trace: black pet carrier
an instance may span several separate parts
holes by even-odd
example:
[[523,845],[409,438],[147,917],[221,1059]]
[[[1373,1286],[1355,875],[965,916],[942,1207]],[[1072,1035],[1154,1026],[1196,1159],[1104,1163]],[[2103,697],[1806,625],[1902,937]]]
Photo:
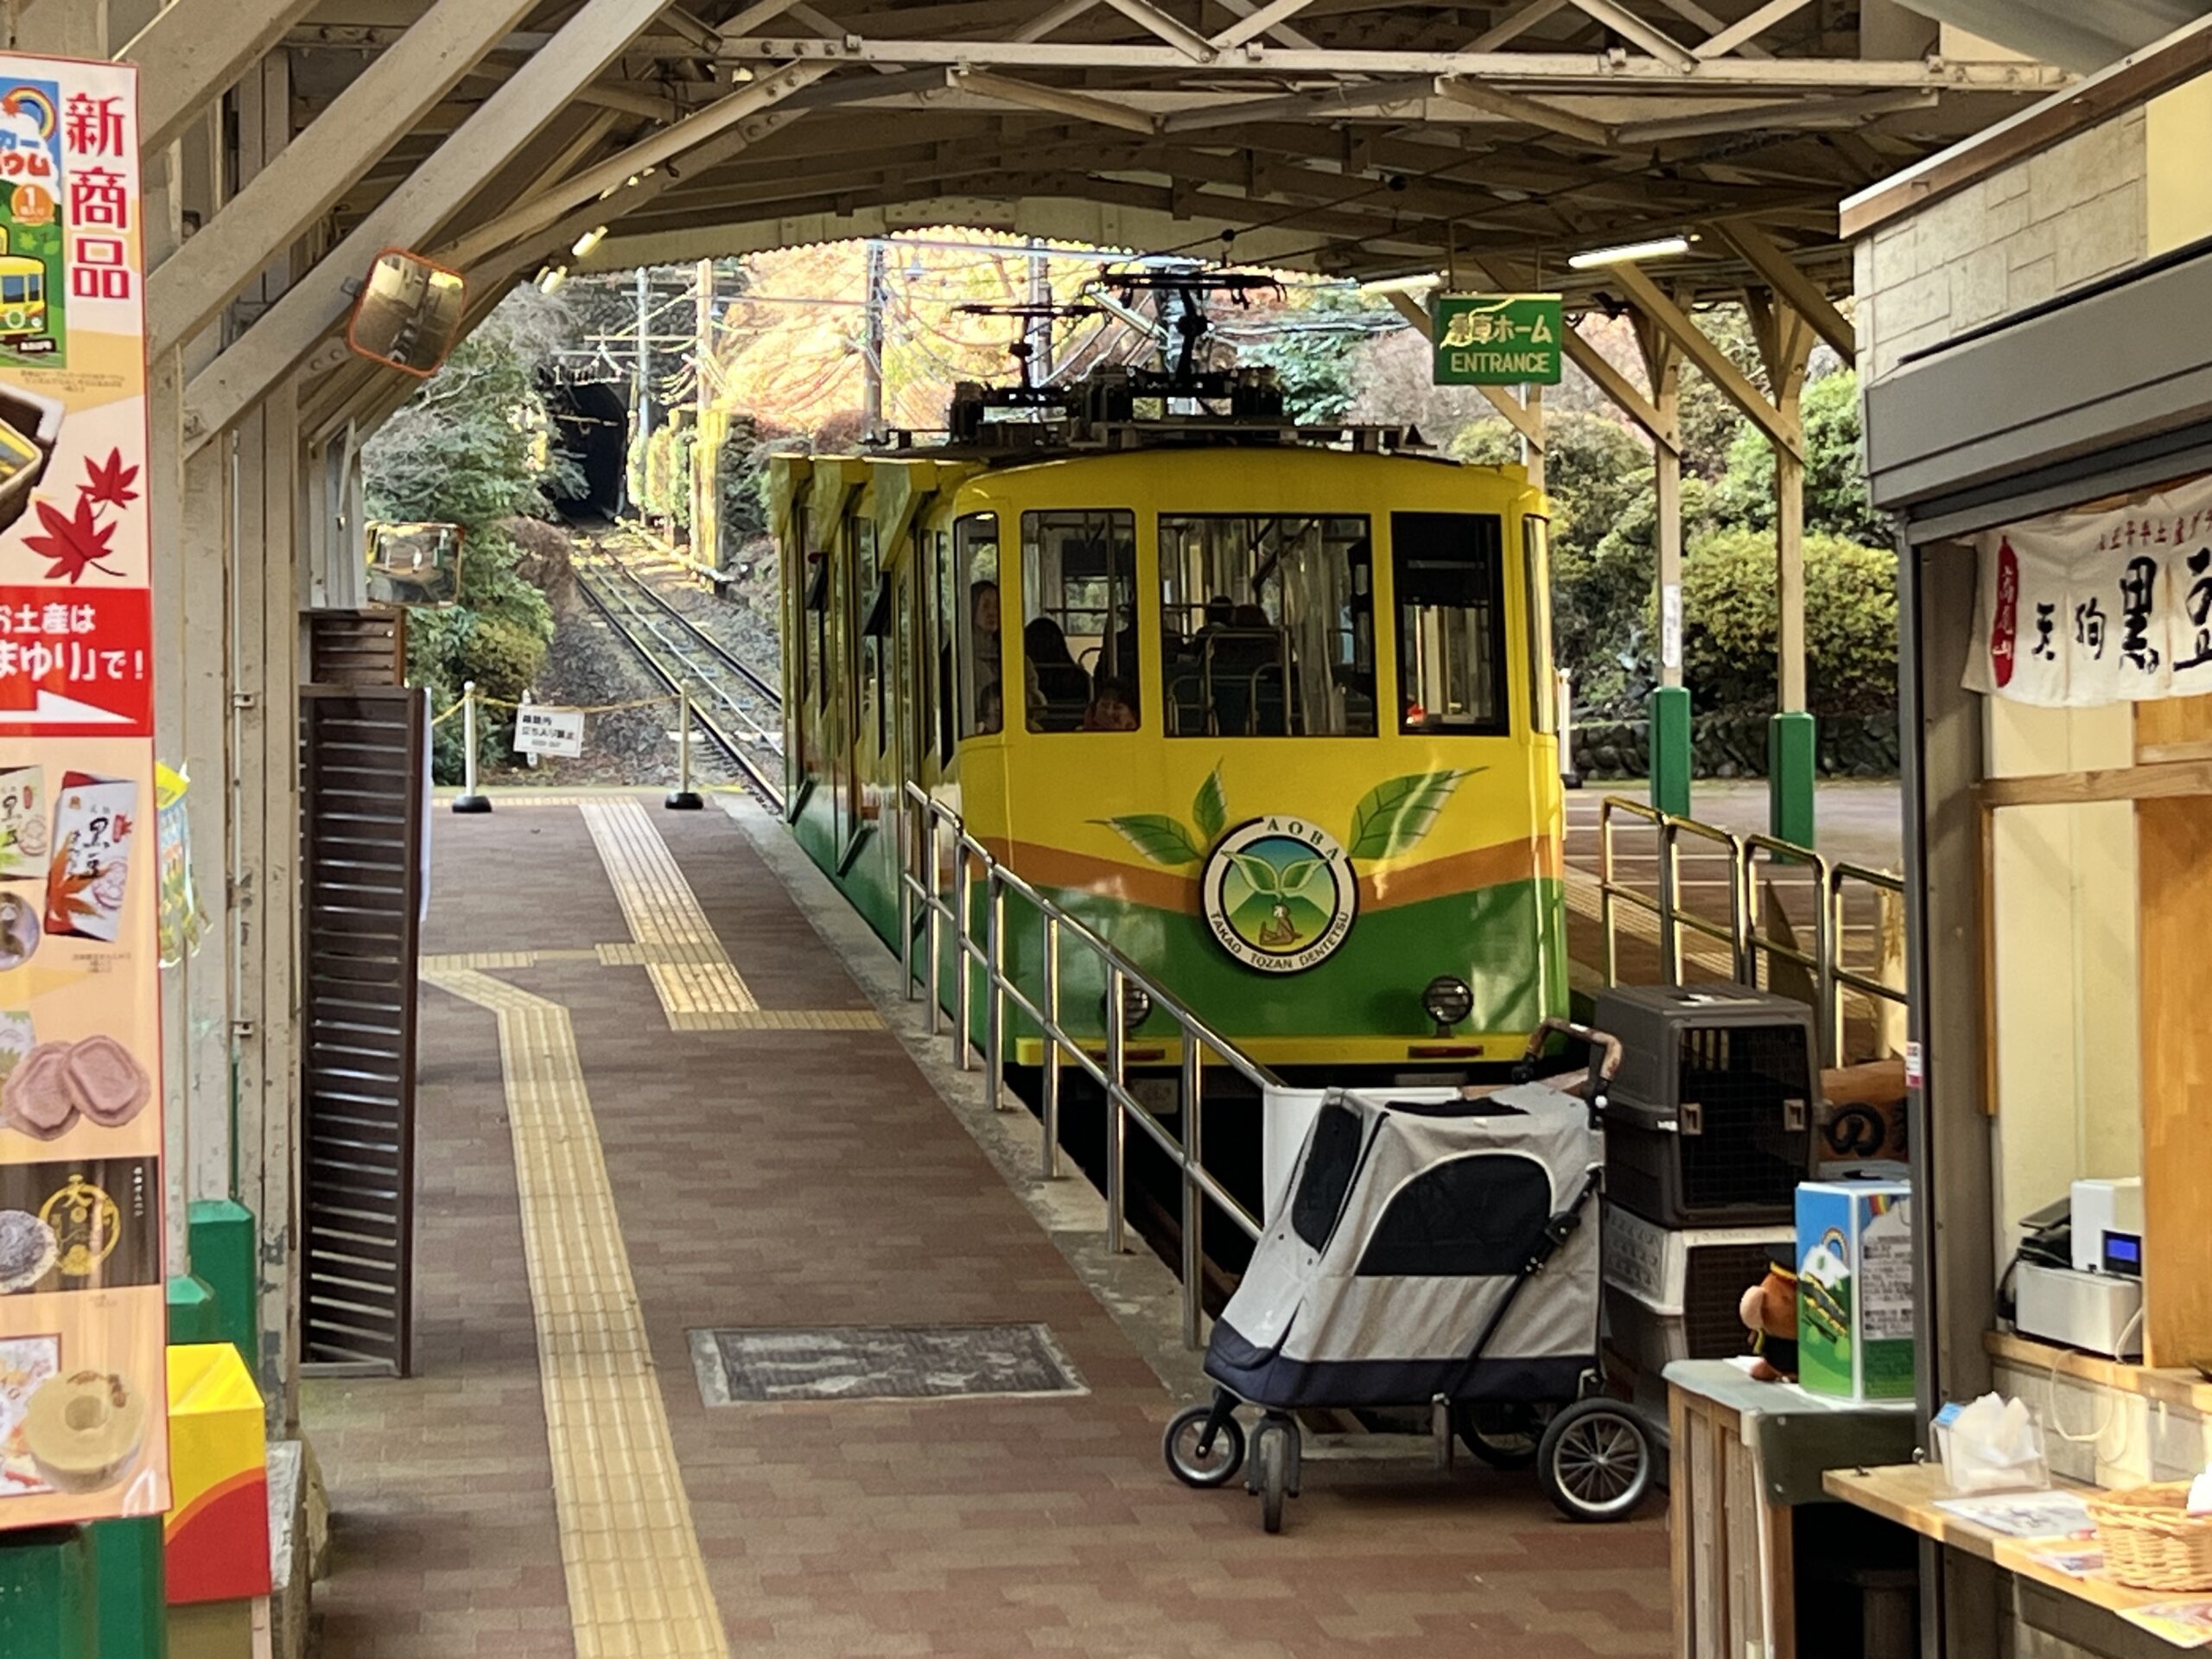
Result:
[[1614,988],[1599,997],[1597,1020],[1620,1038],[1624,1052],[1608,1117],[1606,1192],[1609,1200],[1662,1227],[1777,1224],[1793,1221],[1796,1185],[1815,1173],[1817,1096],[1814,1019],[1810,1008],[1790,999],[1733,986]]

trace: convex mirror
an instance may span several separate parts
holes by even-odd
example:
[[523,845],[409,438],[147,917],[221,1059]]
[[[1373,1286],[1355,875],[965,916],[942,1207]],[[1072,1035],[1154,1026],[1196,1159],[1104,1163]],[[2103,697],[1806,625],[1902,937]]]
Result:
[[347,345],[357,353],[418,377],[428,377],[441,365],[458,339],[462,323],[467,284],[461,275],[406,250],[391,249],[380,255],[358,294],[347,327]]
[[423,607],[450,606],[457,602],[465,536],[461,526],[451,523],[371,524],[368,533],[366,599],[373,605]]

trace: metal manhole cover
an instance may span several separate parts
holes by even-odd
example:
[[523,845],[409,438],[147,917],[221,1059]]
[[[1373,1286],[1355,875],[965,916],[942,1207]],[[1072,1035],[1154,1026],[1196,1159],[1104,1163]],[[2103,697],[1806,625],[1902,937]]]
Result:
[[1088,1391],[1042,1323],[905,1326],[838,1326],[793,1329],[700,1329],[689,1332],[702,1398],[709,1406],[781,1402],[1065,1395]]

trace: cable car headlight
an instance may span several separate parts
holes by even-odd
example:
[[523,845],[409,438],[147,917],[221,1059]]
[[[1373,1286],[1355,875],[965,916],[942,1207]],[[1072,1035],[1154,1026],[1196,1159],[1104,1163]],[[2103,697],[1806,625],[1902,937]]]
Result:
[[1449,1036],[1452,1027],[1468,1019],[1472,1008],[1472,994],[1470,987],[1461,979],[1446,974],[1431,980],[1421,994],[1422,1007],[1436,1025],[1436,1036]]
[[[1122,989],[1122,1011],[1124,1031],[1135,1031],[1142,1026],[1153,1012],[1153,1000],[1149,993],[1138,983],[1124,979]],[[1102,992],[1099,1006],[1103,1020],[1108,1009],[1108,995]]]

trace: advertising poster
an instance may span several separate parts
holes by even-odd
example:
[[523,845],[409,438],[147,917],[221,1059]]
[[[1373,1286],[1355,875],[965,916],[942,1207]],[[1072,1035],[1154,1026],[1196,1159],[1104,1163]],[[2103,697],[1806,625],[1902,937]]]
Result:
[[0,1529],[165,1511],[168,1506],[159,994],[162,837],[155,761],[140,192],[134,72],[128,67],[0,56]]

